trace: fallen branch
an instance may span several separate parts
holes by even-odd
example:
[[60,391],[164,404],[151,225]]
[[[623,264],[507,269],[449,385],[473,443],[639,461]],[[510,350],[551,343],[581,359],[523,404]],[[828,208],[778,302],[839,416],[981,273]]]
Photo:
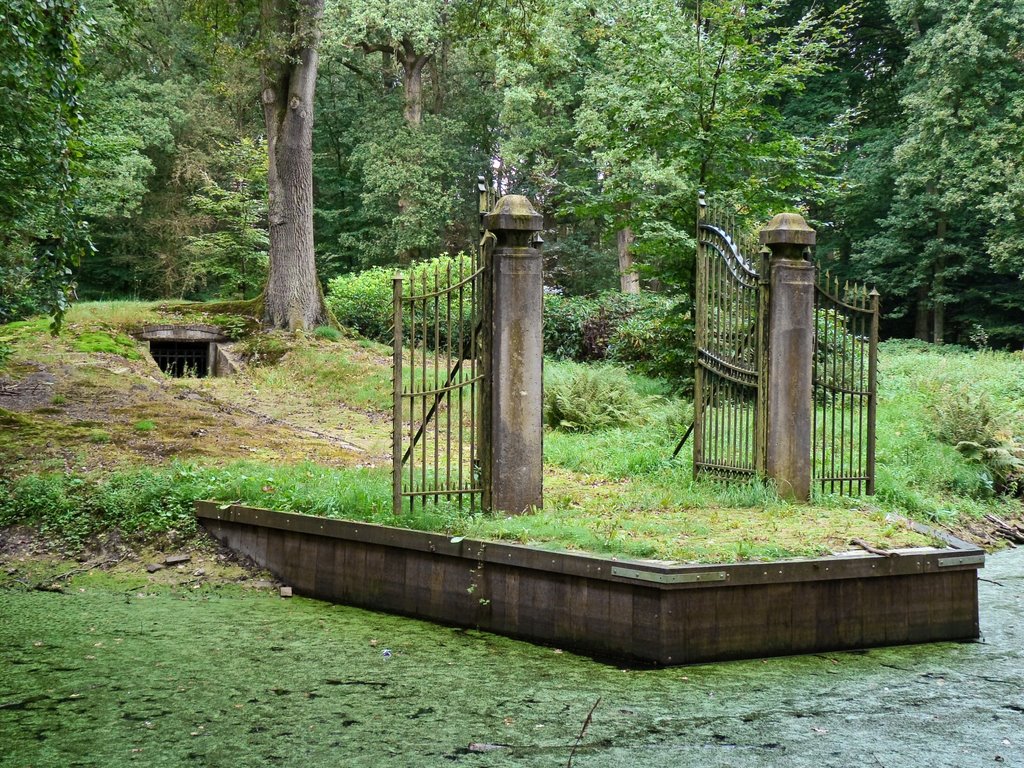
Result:
[[35,591],[58,593],[64,594],[64,590],[62,586],[56,583],[40,583],[30,586]]
[[896,553],[891,551],[878,548],[870,544],[859,538],[852,538],[850,543],[867,551],[870,553],[886,557],[893,557]]
[[581,730],[571,751],[567,763],[566,768],[572,768],[573,759],[585,734],[591,723],[593,714],[601,701],[600,696],[591,708],[583,723]]
[[1024,530],[1020,530],[1019,526],[1009,524],[995,515],[986,513],[984,518],[994,525],[994,533],[1009,541],[1024,544]]

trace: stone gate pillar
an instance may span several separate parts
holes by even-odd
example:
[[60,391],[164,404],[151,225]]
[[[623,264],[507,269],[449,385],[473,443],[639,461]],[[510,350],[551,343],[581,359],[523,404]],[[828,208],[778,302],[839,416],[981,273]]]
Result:
[[541,251],[534,246],[535,235],[543,227],[543,218],[524,195],[508,195],[498,200],[493,210],[483,217],[483,225],[496,239],[491,258],[490,289],[484,300],[484,318],[491,317],[484,335],[486,340],[480,445],[484,508],[518,515],[542,504],[543,401],[542,380],[543,346],[543,288]]
[[812,369],[814,344],[815,267],[806,257],[816,241],[816,234],[799,214],[783,213],[775,216],[760,233],[760,243],[769,249],[769,292],[762,389],[762,420],[765,474],[774,481],[781,497],[805,502],[810,499],[812,476],[811,449],[812,441],[813,393]]

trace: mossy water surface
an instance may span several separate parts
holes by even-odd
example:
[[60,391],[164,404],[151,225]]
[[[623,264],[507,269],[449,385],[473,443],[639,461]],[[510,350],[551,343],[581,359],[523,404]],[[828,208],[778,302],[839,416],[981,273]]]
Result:
[[982,593],[984,643],[932,645],[666,669],[628,669],[484,633],[455,629],[241,587],[154,586],[146,577],[92,575],[71,580],[62,593],[0,589],[0,766],[28,766],[565,766],[589,711],[594,715],[571,762],[575,766],[968,766],[1024,764],[1024,551],[991,557]]

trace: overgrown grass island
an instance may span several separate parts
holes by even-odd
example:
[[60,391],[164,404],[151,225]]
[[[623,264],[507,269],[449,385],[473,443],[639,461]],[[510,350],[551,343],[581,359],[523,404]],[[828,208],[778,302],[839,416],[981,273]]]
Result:
[[[984,541],[984,516],[1017,517],[1024,466],[1024,358],[1021,354],[893,341],[881,345],[877,496],[854,499],[817,494],[809,506],[787,504],[762,482],[730,485],[693,477],[688,447],[673,460],[672,451],[689,421],[692,407],[667,381],[631,372],[620,364],[583,364],[553,358],[546,361],[545,509],[517,517],[495,516],[440,502],[412,515],[391,510],[389,348],[357,334],[328,329],[300,336],[256,333],[247,319],[192,305],[107,302],[79,304],[72,310],[60,337],[50,337],[45,318],[0,326],[0,387],[0,525],[28,524],[73,550],[115,530],[129,538],[186,540],[197,533],[192,503],[199,498],[436,532],[609,555],[683,562],[734,562],[820,555],[847,550],[854,538],[883,549],[927,545],[930,539],[907,528],[901,517],[943,526]],[[131,334],[145,324],[198,321],[230,328],[246,367],[232,378],[174,379],[162,375]],[[563,327],[565,318],[548,316],[552,327]]]

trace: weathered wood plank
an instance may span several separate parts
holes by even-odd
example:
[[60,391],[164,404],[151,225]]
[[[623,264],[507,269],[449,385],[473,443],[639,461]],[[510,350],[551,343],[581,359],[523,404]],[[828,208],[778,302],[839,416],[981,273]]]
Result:
[[837,621],[835,629],[835,639],[836,647],[841,648],[856,647],[863,642],[864,632],[864,613],[865,609],[863,580],[852,579],[839,582],[835,599],[842,608],[837,615]]
[[314,596],[330,600],[336,599],[334,595],[335,553],[338,548],[332,540],[324,537],[315,537],[313,540],[316,550],[315,582],[313,592]]

